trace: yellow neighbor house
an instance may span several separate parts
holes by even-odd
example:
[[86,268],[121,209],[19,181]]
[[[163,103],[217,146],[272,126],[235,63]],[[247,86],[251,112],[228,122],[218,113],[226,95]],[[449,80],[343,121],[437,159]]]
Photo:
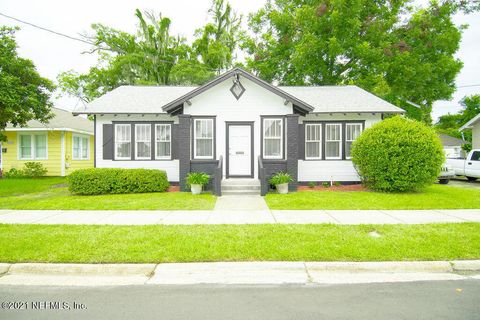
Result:
[[78,116],[73,116],[71,112],[56,108],[52,108],[55,117],[50,120],[48,124],[43,124],[35,120],[29,121],[25,127],[14,127],[10,125],[5,130],[7,141],[1,144],[1,154],[0,167],[5,173],[12,168],[22,169],[25,162],[40,162],[48,170],[47,176],[65,176],[77,169],[94,167],[94,126],[92,121]]

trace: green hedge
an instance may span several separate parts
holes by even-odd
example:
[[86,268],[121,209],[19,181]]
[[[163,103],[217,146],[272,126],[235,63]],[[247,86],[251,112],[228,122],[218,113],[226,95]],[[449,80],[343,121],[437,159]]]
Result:
[[392,192],[402,192],[415,191],[435,182],[440,172],[441,166],[445,159],[442,145],[435,131],[430,127],[417,121],[395,116],[376,124],[362,133],[354,142],[352,146],[352,160],[364,184],[374,190]]
[[89,169],[83,169],[77,170],[68,176],[69,188],[70,192],[81,195],[115,194],[128,193],[163,192],[167,190],[169,185],[165,171],[150,169],[127,169],[105,168],[93,168]]

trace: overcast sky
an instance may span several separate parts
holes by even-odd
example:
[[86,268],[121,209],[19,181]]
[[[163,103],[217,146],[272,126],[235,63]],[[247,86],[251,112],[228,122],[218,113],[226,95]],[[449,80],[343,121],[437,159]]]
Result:
[[[13,0],[2,0],[0,4],[0,13],[4,14],[73,36],[90,31],[91,23],[100,23],[129,32],[134,32],[136,28],[136,20],[134,13],[135,8],[153,10],[169,17],[172,21],[171,30],[172,34],[178,33],[191,39],[195,29],[203,25],[207,19],[207,11],[211,4],[211,0],[159,0],[155,1],[147,0],[136,1],[120,0],[113,1],[95,0],[74,1],[56,0],[31,1]],[[0,25],[20,26],[22,30],[17,33],[17,42],[19,46],[19,54],[23,57],[33,60],[40,74],[54,80],[60,72],[72,69],[83,73],[96,63],[96,56],[81,53],[90,49],[89,45],[51,34],[0,16]],[[464,67],[457,79],[457,86],[472,85],[480,85],[480,13],[466,16],[458,15],[455,19],[456,24],[470,24],[469,28],[464,32],[461,46],[457,55],[464,63]],[[465,95],[480,93],[480,86],[475,87],[459,88],[451,101],[439,101],[434,104],[433,117],[437,117],[448,112],[456,112],[459,108],[458,101]],[[245,16],[261,8],[265,2],[264,0],[229,0],[235,10]],[[63,98],[56,101],[57,106],[66,109],[73,109],[77,100]]]

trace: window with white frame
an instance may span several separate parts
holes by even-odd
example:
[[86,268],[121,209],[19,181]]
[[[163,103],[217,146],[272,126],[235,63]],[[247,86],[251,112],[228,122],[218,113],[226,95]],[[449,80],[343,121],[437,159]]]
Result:
[[156,152],[155,157],[157,159],[171,159],[171,124],[156,124],[155,127]]
[[213,159],[214,157],[213,153],[214,147],[214,119],[194,119],[194,158],[199,159]]
[[127,160],[131,159],[131,124],[115,124],[115,159],[122,160]]
[[322,134],[321,129],[322,131],[322,124],[305,124],[305,159],[321,159],[321,148],[322,140],[321,138]]
[[72,140],[73,138],[72,149],[72,156],[73,160],[88,160],[89,158],[89,137],[82,136],[78,135],[73,135]]
[[345,138],[345,155],[347,159],[351,159],[351,150],[352,142],[361,134],[362,130],[362,124],[356,123],[348,123],[346,124],[345,133],[346,137]]
[[338,123],[333,124],[325,124],[325,159],[341,159],[342,145],[341,147],[342,141],[342,125]]
[[283,119],[279,118],[274,119],[270,118],[268,119],[263,119],[263,158],[270,159],[283,159]]
[[47,160],[47,136],[46,132],[41,134],[23,134],[19,135],[19,160]]
[[135,141],[136,149],[135,147],[136,152],[135,159],[142,160],[151,159],[151,124],[135,124]]

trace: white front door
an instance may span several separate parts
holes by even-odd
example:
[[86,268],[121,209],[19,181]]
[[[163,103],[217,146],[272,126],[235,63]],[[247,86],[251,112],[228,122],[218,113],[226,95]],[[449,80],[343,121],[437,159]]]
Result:
[[235,124],[228,124],[228,169],[227,176],[252,176],[252,155],[251,151],[252,147],[251,125]]

